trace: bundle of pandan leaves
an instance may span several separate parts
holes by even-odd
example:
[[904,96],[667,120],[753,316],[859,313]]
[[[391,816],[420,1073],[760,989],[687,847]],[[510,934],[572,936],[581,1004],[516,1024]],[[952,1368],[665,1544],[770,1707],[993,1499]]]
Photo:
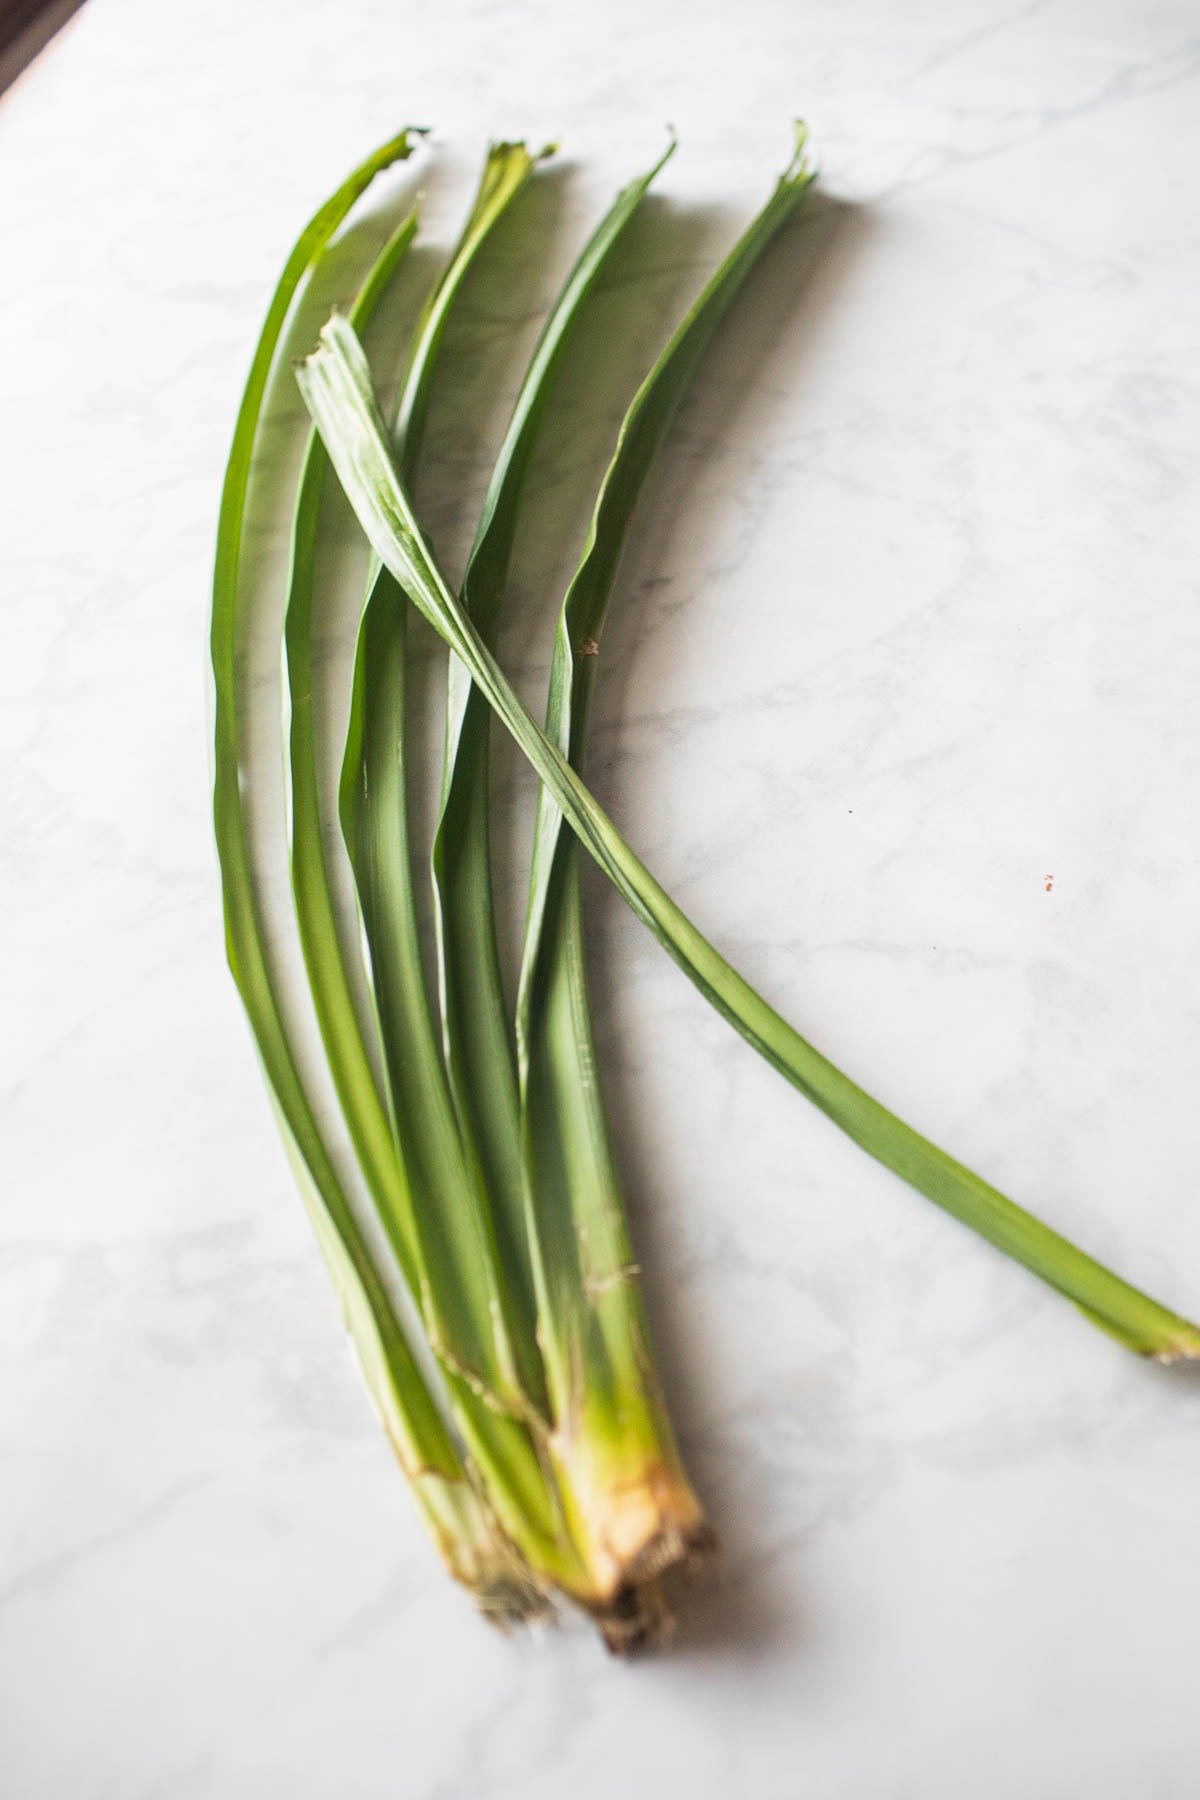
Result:
[[[621,192],[584,247],[546,318],[499,449],[460,587],[448,585],[411,499],[446,324],[494,229],[541,161],[519,142],[493,145],[466,225],[411,333],[392,424],[386,424],[359,337],[388,296],[418,227],[412,212],[391,235],[296,374],[314,424],[296,485],[281,642],[293,922],[326,1062],[374,1221],[347,1182],[289,1004],[289,948],[269,907],[251,718],[263,695],[250,644],[280,603],[246,549],[252,462],[271,456],[265,401],[294,311],[356,204],[379,173],[414,153],[423,134],[406,130],[358,167],[301,232],[269,305],[236,424],[220,509],[212,626],[216,697],[216,817],[228,952],[288,1150],[373,1398],[419,1508],[451,1571],[500,1623],[550,1616],[563,1602],[586,1612],[617,1650],[660,1636],[670,1619],[670,1588],[710,1557],[714,1537],[680,1460],[652,1350],[603,1098],[589,1000],[579,866],[580,845],[713,1006],[800,1091],[879,1161],[1053,1286],[1132,1351],[1166,1360],[1200,1356],[1200,1330],[1122,1281],[892,1115],[810,1045],[726,962],[642,864],[588,790],[582,772],[599,642],[631,518],[662,439],[698,361],[761,254],[796,215],[813,180],[800,127],[791,160],[764,205],[682,318],[630,401],[595,499],[590,529],[558,618],[543,725],[534,722],[494,657],[529,464],[573,333],[666,156]],[[318,777],[324,719],[314,715],[314,655],[323,610],[318,545],[339,482],[370,546],[340,789],[335,802]],[[514,1006],[502,980],[493,895],[489,742],[494,714],[540,778],[523,952]],[[444,753],[431,860],[415,852],[410,832],[414,771],[407,621],[414,605],[448,648]],[[428,983],[420,920],[424,882],[431,888],[436,984]],[[358,916],[337,903],[348,857]]]

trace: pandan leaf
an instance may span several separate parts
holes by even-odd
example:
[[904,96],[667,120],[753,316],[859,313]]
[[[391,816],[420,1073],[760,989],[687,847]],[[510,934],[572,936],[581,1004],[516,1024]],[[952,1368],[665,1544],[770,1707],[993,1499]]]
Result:
[[[517,1370],[506,1328],[506,1301],[489,1232],[488,1203],[471,1150],[460,1139],[429,1014],[413,907],[406,819],[404,606],[387,574],[374,573],[356,672],[350,755],[362,778],[343,791],[343,809],[371,955],[369,977],[385,1053],[386,1078],[380,1089],[363,1033],[335,902],[335,844],[320,802],[313,696],[313,642],[318,524],[329,461],[314,432],[306,455],[295,513],[285,635],[289,689],[293,888],[309,983],[342,1110],[364,1175],[447,1378],[453,1413],[496,1515],[537,1574],[579,1587],[583,1582],[562,1532],[561,1510],[526,1422],[541,1392],[540,1359],[531,1380]],[[415,329],[405,395],[423,410],[449,305],[473,256],[533,165],[521,146],[493,148],[467,234]],[[378,301],[389,272],[377,264],[348,317],[356,328]]]
[[[323,330],[318,348],[297,371],[302,393],[361,525],[379,558],[458,657],[521,748],[576,834],[643,922],[709,1001],[773,1066],[876,1159],[1071,1299],[1129,1348],[1165,1359],[1200,1355],[1200,1329],[1145,1296],[899,1119],[815,1049],[720,955],[636,856],[563,755],[526,711],[444,578],[421,530],[392,456],[361,346],[344,320],[334,318]],[[809,173],[800,159],[781,177],[780,195],[807,185]]]
[[489,1604],[519,1615],[541,1610],[541,1596],[507,1548],[490,1509],[480,1498],[413,1355],[340,1179],[281,1004],[284,975],[255,876],[255,858],[243,787],[246,776],[246,721],[253,697],[244,654],[254,618],[254,591],[244,579],[243,560],[247,497],[267,387],[294,300],[352,207],[380,172],[412,153],[414,133],[407,129],[368,157],[311,218],[288,257],[259,336],[239,410],[221,497],[214,577],[211,646],[215,693],[214,824],[221,870],[228,960],[248,1018],[288,1152],[339,1294],[372,1396],[425,1518],[455,1574]]

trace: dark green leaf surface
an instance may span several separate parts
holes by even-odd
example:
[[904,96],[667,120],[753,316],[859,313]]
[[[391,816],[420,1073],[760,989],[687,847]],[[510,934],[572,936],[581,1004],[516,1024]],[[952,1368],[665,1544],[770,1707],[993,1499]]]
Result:
[[[289,692],[293,888],[310,986],[345,1120],[374,1200],[424,1318],[429,1341],[446,1366],[454,1414],[504,1528],[543,1575],[571,1577],[576,1573],[560,1542],[561,1517],[523,1418],[530,1406],[526,1382],[513,1363],[480,1174],[458,1132],[429,1015],[413,901],[406,812],[405,729],[405,605],[387,574],[373,577],[356,670],[349,757],[361,777],[342,791],[349,841],[371,955],[370,981],[377,1004],[388,1078],[381,1093],[364,1040],[334,901],[334,843],[318,797],[312,661],[318,521],[329,461],[314,432],[306,458],[296,507],[286,629]],[[421,408],[450,305],[468,262],[529,170],[530,160],[517,145],[491,152],[480,199],[463,243],[415,331],[406,396]],[[399,250],[377,263],[349,314],[352,326],[360,326],[378,302]]]
[[[254,876],[250,829],[243,797],[245,722],[252,697],[244,653],[254,612],[254,595],[245,588],[242,568],[246,505],[254,451],[267,385],[293,301],[345,217],[379,172],[411,154],[413,133],[405,131],[370,156],[311,218],[288,258],[259,337],[239,411],[221,498],[214,583],[211,646],[216,701],[214,823],[221,868],[228,960],[245,1007],[284,1140],[339,1294],[373,1396],[428,1522],[457,1575],[482,1589],[495,1585],[495,1564],[509,1564],[487,1509],[467,1479],[464,1465],[418,1368],[343,1188],[290,1036],[280,1000],[282,977]],[[513,1562],[514,1603],[520,1611],[537,1605],[534,1589],[524,1590]]]
[[[530,1192],[526,1188],[519,1099],[512,1029],[500,970],[493,905],[489,829],[489,743],[491,712],[460,660],[450,658],[443,795],[433,851],[443,1036],[456,1103],[474,1137],[512,1244],[509,1264],[539,1311],[542,1352],[553,1361],[563,1341],[553,1297],[547,1290],[541,1244],[548,1234],[572,1236],[568,1195],[551,1182]],[[621,192],[584,247],[554,305],[534,351],[495,464],[464,577],[461,600],[485,642],[494,646],[525,479],[562,361],[587,302],[650,185],[674,149],[672,144],[654,166]]]
[[[588,991],[577,840],[563,829],[562,812],[542,787],[535,835],[527,929],[517,1008],[517,1036],[522,1095],[534,1193],[555,1192],[560,1201],[543,1234],[550,1324],[559,1334],[551,1369],[560,1382],[589,1390],[571,1395],[570,1411],[610,1409],[610,1436],[627,1435],[630,1414],[646,1415],[648,1435],[671,1442],[666,1412],[654,1378],[647,1328],[603,1100]],[[801,129],[793,162],[765,206],[708,282],[654,363],[625,414],[596,503],[587,540],[558,621],[549,684],[546,734],[576,769],[582,769],[588,710],[606,613],[628,525],[653,458],[703,351],[759,256],[794,212],[812,176],[803,168]]]
[[[421,1188],[414,1219],[424,1311],[437,1347],[502,1406],[520,1415],[544,1405],[544,1384],[532,1313],[519,1314],[519,1297],[505,1281],[490,1200],[472,1141],[459,1127],[429,1007],[417,923],[407,811],[406,603],[386,567],[373,571],[361,624],[340,800],[342,820],[370,950],[371,976],[389,1072],[398,1140]],[[416,465],[434,372],[449,312],[477,255],[532,171],[534,160],[522,144],[500,144],[489,149],[481,184],[462,236],[417,325],[398,410],[394,442],[410,476]]]

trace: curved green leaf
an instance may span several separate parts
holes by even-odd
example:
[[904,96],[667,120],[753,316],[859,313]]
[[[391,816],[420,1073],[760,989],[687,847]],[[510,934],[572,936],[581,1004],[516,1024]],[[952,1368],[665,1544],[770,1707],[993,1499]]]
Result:
[[[360,523],[381,560],[463,663],[535,769],[577,835],[640,918],[709,1001],[772,1065],[876,1159],[1085,1309],[1131,1349],[1160,1357],[1200,1356],[1200,1328],[1150,1299],[1027,1212],[890,1112],[812,1046],[719,954],[632,851],[563,755],[526,711],[442,576],[392,458],[362,349],[344,321],[333,319],[324,329],[318,349],[297,371],[304,397]],[[803,164],[788,171],[783,184],[807,185]]]
[[[532,1316],[522,1317],[504,1279],[490,1201],[472,1142],[460,1129],[431,1018],[418,933],[407,816],[406,603],[386,568],[375,567],[363,611],[340,796],[343,830],[358,889],[400,1146],[420,1182],[422,1202],[412,1215],[423,1307],[440,1351],[514,1414],[544,1405],[544,1387]],[[417,325],[397,413],[395,443],[410,475],[416,468],[434,370],[451,307],[481,247],[531,173],[535,161],[522,144],[491,146],[477,196],[458,244]]]
[[[544,1288],[542,1339],[557,1416],[570,1422],[566,1449],[578,1485],[593,1496],[593,1536],[602,1541],[616,1496],[638,1490],[647,1469],[670,1471],[670,1483],[655,1475],[668,1497],[665,1518],[685,1517],[692,1537],[701,1531],[699,1507],[686,1484],[656,1369],[603,1097],[588,987],[578,841],[562,828],[562,814],[543,787],[539,799],[516,1027],[526,1150],[539,1223]],[[627,528],[652,460],[699,359],[758,258],[792,214],[812,177],[799,166],[804,137],[798,132],[796,164],[721,264],[666,343],[626,411],[597,499],[584,549],[558,620],[549,683],[546,734],[575,768],[582,769],[588,713],[604,621]],[[642,1506],[640,1524],[653,1543],[656,1507]]]
[[370,1390],[428,1524],[455,1574],[485,1598],[503,1593],[505,1610],[538,1611],[540,1598],[509,1555],[487,1509],[468,1480],[465,1467],[412,1355],[380,1274],[342,1186],[290,1036],[281,1003],[282,968],[275,954],[257,883],[243,792],[246,714],[252,697],[243,654],[253,613],[253,595],[244,593],[242,555],[251,468],[267,385],[293,301],[343,220],[379,172],[411,154],[413,133],[405,130],[366,159],[312,217],[289,256],[258,339],[237,418],[221,499],[214,578],[211,647],[216,702],[214,824],[221,870],[228,960],[245,1008],[287,1149],[339,1294]]
[[[492,894],[489,792],[490,711],[462,663],[452,656],[449,667],[443,789],[433,848],[439,978],[445,1058],[457,1108],[477,1146],[509,1245],[508,1269],[521,1282],[529,1309],[539,1304],[543,1352],[552,1349],[556,1334],[544,1313],[545,1283],[534,1267],[539,1226],[528,1210],[512,1027],[500,968]],[[493,648],[526,476],[564,356],[588,300],[649,187],[673,152],[673,142],[650,170],[623,189],[582,250],[549,315],[531,359],[494,467],[463,581],[461,601],[485,641]]]
[[[534,1439],[545,1431],[538,1416],[545,1406],[544,1380],[532,1313],[523,1311],[496,1238],[489,1194],[469,1132],[460,1129],[429,1008],[417,920],[408,825],[406,601],[386,569],[374,569],[361,623],[339,805],[370,954],[370,976],[382,1037],[395,1133],[415,1195],[411,1224],[424,1306],[447,1366],[471,1378],[452,1381],[457,1417],[505,1527],[539,1573],[577,1594],[587,1584],[564,1532],[559,1502]],[[479,191],[460,241],[416,325],[398,409],[398,440],[410,471],[415,467],[440,346],[454,300],[492,230],[530,176],[535,160],[520,143],[491,147]],[[317,947],[326,980],[337,949],[328,933]],[[347,1024],[352,1012],[345,972],[338,977]],[[489,1413],[480,1396],[513,1412],[507,1419]],[[328,841],[314,828],[314,854]]]

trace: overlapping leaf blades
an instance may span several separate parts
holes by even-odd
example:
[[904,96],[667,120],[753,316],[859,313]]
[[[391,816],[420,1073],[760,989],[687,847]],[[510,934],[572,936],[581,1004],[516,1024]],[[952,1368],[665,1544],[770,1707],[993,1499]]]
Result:
[[[256,862],[255,821],[247,806],[247,725],[255,697],[247,656],[258,597],[244,570],[243,550],[252,464],[267,387],[293,303],[341,223],[378,173],[411,154],[414,134],[405,130],[363,162],[309,222],[286,261],[256,347],[239,412],[222,493],[215,569],[211,642],[215,693],[214,823],[222,876],[228,960],[243,1001],[290,1159],[337,1288],[370,1391],[429,1525],[452,1570],[488,1604],[521,1616],[540,1608],[540,1594],[507,1548],[427,1387],[389,1297],[388,1288],[342,1184],[282,999],[286,972],[277,951]],[[368,282],[367,310],[413,236],[407,220],[382,253],[378,283]]]
[[[913,1186],[1077,1303],[1087,1315],[1136,1352],[1167,1359],[1200,1355],[1200,1328],[1139,1292],[899,1119],[811,1046],[709,943],[627,845],[560,750],[531,718],[441,574],[390,454],[365,359],[352,331],[336,318],[324,329],[318,349],[299,370],[302,391],[372,548],[455,653],[534,767],[551,799],[625,899],[705,996],[754,1047],[854,1140]],[[801,180],[804,171],[794,168],[783,180]]]
[[[335,1084],[364,1176],[443,1367],[453,1416],[495,1514],[540,1584],[552,1583],[596,1612],[610,1638],[637,1637],[646,1624],[646,1606],[630,1593],[630,1561],[578,1559],[569,1473],[555,1463],[556,1422],[548,1417],[540,1346],[544,1333],[511,1252],[502,1256],[461,1087],[451,1096],[430,1022],[422,973],[407,822],[406,717],[406,603],[386,568],[375,568],[364,609],[340,802],[370,953],[371,1019],[359,1018],[351,966],[359,946],[345,933],[333,899],[337,869],[319,794],[313,655],[318,519],[328,466],[324,451],[310,441],[297,495],[285,630],[289,701],[293,889],[310,988]],[[653,172],[620,196],[570,277],[534,358],[498,468],[473,566],[497,570],[501,536],[515,524],[516,500],[553,371],[578,313]],[[440,344],[449,312],[474,260],[534,164],[522,145],[493,146],[468,224],[415,329],[394,432],[398,453],[413,471]],[[366,321],[389,272],[382,258],[349,316],[352,330]],[[363,1025],[379,1030],[384,1054],[383,1080],[375,1075]],[[520,1217],[509,1221],[524,1233],[526,1197],[522,1189]]]
[[[504,1214],[486,1184],[468,1119],[459,1120],[443,1066],[424,984],[407,821],[407,604],[387,569],[376,568],[369,585],[360,633],[340,800],[342,820],[360,897],[398,1129],[424,1172],[427,1193],[436,1201],[425,1229],[457,1229],[475,1240],[464,1244],[464,1280],[474,1288],[474,1310],[481,1334],[492,1321],[507,1350],[492,1372],[492,1393],[517,1416],[505,1422],[492,1417],[468,1394],[459,1393],[463,1428],[505,1524],[539,1574],[582,1598],[590,1597],[562,1516],[561,1503],[544,1467],[544,1381],[533,1313],[513,1270],[512,1246],[496,1228]],[[435,367],[450,311],[489,235],[527,181],[536,161],[522,144],[498,144],[489,151],[478,193],[460,240],[416,327],[397,411],[395,442],[409,470],[417,467]]]
[[[445,1051],[460,1113],[478,1139],[494,1193],[506,1196],[512,1236],[524,1257],[512,1275],[526,1284],[536,1306],[539,1342],[546,1364],[551,1431],[548,1441],[565,1506],[597,1592],[613,1593],[635,1573],[687,1561],[709,1541],[703,1513],[683,1474],[656,1375],[611,1161],[602,1169],[608,1185],[597,1193],[595,1152],[578,1135],[580,1126],[608,1142],[596,1071],[574,1060],[556,1097],[561,1142],[577,1145],[584,1183],[563,1163],[532,1156],[496,944],[489,848],[488,755],[490,712],[458,660],[450,659],[443,797],[433,850]],[[495,638],[525,476],[558,371],[586,302],[655,176],[674,149],[672,144],[655,165],[621,193],[586,245],[549,316],[523,383],[488,489],[463,584],[462,602],[486,639]],[[625,1247],[619,1268],[599,1264],[614,1233]],[[591,1042],[585,993],[579,1031]],[[608,1235],[601,1242],[599,1209]]]
[[[425,993],[407,826],[406,607],[385,569],[372,572],[357,661],[341,809],[371,954],[370,980],[384,1055],[383,1088],[377,1085],[354,1000],[351,964],[359,945],[344,939],[333,897],[336,877],[333,840],[319,799],[313,709],[313,630],[318,504],[328,465],[323,450],[310,446],[298,495],[286,627],[291,726],[293,888],[309,982],[339,1096],[368,1186],[443,1369],[453,1415],[499,1520],[537,1578],[579,1593],[585,1585],[539,1445],[542,1380],[532,1318],[516,1323],[499,1262],[489,1200],[471,1144],[458,1130]],[[398,439],[410,470],[415,468],[423,416],[448,313],[475,257],[534,167],[523,144],[493,146],[468,224],[414,331],[399,412]]]
[[[1200,1355],[1200,1331],[1105,1269],[896,1118],[820,1055],[707,942],[624,842],[579,776],[600,638],[630,516],[684,386],[756,257],[795,210],[811,180],[802,142],[770,198],[675,331],[629,405],[558,624],[544,732],[518,701],[492,654],[526,475],[561,362],[581,312],[663,160],[622,192],[587,244],[553,308],[528,370],[489,488],[460,597],[446,585],[408,498],[446,323],[473,265],[536,162],[521,144],[493,145],[463,234],[415,327],[392,436],[388,436],[357,336],[379,302],[416,229],[406,219],[373,263],[348,319],[334,317],[298,377],[324,447],[310,437],[296,499],[286,626],[292,889],[313,1007],[354,1152],[440,1368],[423,1374],[390,1298],[390,1279],[345,1190],[285,998],[285,967],[262,885],[247,728],[255,691],[248,654],[259,600],[242,556],[251,465],[268,383],[295,299],[350,209],[379,170],[410,155],[413,134],[403,133],[361,165],[307,226],[286,265],[251,365],[222,496],[211,635],[217,695],[215,820],[224,886],[228,950],[283,1133],[378,1408],[446,1561],[488,1607],[507,1617],[535,1616],[552,1587],[585,1604],[613,1643],[635,1640],[662,1617],[658,1576],[705,1547],[708,1529],[680,1465],[654,1368],[599,1084],[588,996],[578,859],[580,841],[699,989],[772,1064],[875,1157],[1050,1283],[1132,1350],[1163,1358]],[[321,604],[316,558],[321,500],[333,466],[378,559],[364,604],[339,807],[370,957],[334,906],[338,853],[318,777],[320,709],[314,702],[313,626]],[[413,601],[451,648],[443,788],[432,857],[441,1030],[425,993],[408,822],[406,606]],[[525,948],[515,1020],[508,1015],[497,953],[490,864],[488,738],[494,710],[541,778]]]
[[[535,832],[527,926],[515,1022],[528,1180],[540,1231],[541,1306],[550,1387],[560,1425],[559,1455],[573,1476],[569,1491],[579,1504],[578,1532],[596,1560],[615,1544],[617,1559],[676,1560],[705,1543],[706,1524],[681,1468],[656,1371],[603,1099],[589,998],[577,842],[543,787]],[[792,162],[766,204],[708,282],[642,382],[622,422],[615,451],[601,485],[586,543],[558,620],[549,681],[546,734],[576,769],[582,768],[589,705],[605,618],[626,531],[638,494],[682,394],[714,331],[757,260],[800,204],[813,177],[803,161],[804,132],[800,129]]]
[[[449,660],[443,787],[433,849],[439,983],[446,1062],[459,1112],[471,1131],[507,1226],[511,1277],[536,1309],[538,1280],[534,1267],[538,1235],[524,1173],[513,1029],[500,969],[493,904],[490,847],[489,752],[491,713],[461,661]],[[461,600],[485,642],[494,645],[524,483],[561,363],[586,302],[654,178],[673,150],[673,145],[653,167],[623,190],[588,242],[564,284],[537,344],[494,467],[464,575]]]

